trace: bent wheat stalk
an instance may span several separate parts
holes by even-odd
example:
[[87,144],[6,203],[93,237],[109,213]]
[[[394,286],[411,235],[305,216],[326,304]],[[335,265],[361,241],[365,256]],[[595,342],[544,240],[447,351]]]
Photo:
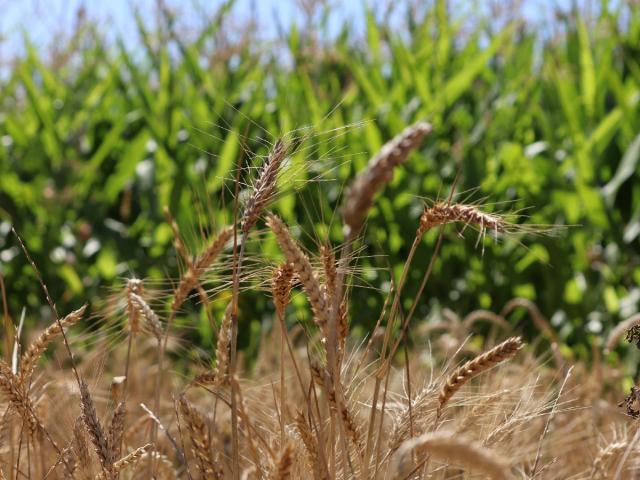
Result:
[[[463,467],[470,472],[486,475],[495,480],[505,480],[509,478],[507,463],[489,450],[457,436],[444,432],[428,433],[404,442],[397,451],[393,463],[393,474],[391,478],[407,478],[425,463],[429,455],[448,463]],[[415,452],[420,460],[417,466],[410,459]]]
[[27,389],[38,361],[50,343],[61,334],[63,328],[67,328],[73,325],[81,319],[86,309],[86,304],[79,309],[72,312],[59,321],[54,323],[50,326],[33,342],[22,356],[20,364],[20,369],[18,375],[21,383]]
[[392,180],[395,167],[405,162],[409,155],[422,141],[426,135],[432,131],[432,125],[426,122],[419,122],[408,127],[393,139],[384,145],[381,149],[369,162],[366,168],[356,177],[347,190],[342,212],[345,228],[345,236],[348,238],[356,236],[363,224],[368,211],[372,204],[375,194],[386,184]]
[[512,337],[486,352],[458,367],[447,379],[440,391],[438,398],[438,408],[437,417],[439,418],[444,407],[451,398],[459,389],[473,378],[490,369],[500,363],[514,357],[523,346],[522,341],[520,337]]

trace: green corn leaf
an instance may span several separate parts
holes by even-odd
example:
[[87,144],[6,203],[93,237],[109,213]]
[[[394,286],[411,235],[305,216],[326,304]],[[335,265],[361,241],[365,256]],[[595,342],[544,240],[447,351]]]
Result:
[[626,151],[619,165],[613,178],[602,188],[602,194],[609,206],[612,206],[618,191],[622,184],[631,177],[636,170],[638,162],[640,159],[640,134],[638,134]]

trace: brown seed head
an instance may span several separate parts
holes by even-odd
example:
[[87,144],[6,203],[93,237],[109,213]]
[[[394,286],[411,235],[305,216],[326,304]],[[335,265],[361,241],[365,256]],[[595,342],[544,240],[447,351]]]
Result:
[[256,222],[262,211],[275,192],[278,173],[281,165],[286,156],[288,146],[280,138],[276,143],[263,168],[254,187],[253,192],[246,205],[241,223],[241,231],[245,236]]
[[425,136],[432,131],[432,126],[425,122],[419,122],[407,128],[393,139],[384,145],[378,153],[369,162],[365,170],[359,173],[347,190],[343,207],[343,215],[345,227],[345,233],[347,237],[355,235],[361,228],[368,211],[372,204],[374,195],[386,184],[390,182],[393,176],[393,171],[395,167],[405,162],[410,152],[419,146]]
[[284,263],[277,268],[274,272],[272,280],[272,294],[274,303],[278,316],[283,318],[286,307],[289,302],[289,297],[292,286],[292,283],[294,271],[293,265],[289,263]]
[[439,414],[449,400],[463,385],[476,376],[498,364],[513,357],[522,348],[523,344],[520,337],[512,337],[486,352],[467,362],[453,372],[447,379],[440,392],[438,400],[439,401],[438,410]]

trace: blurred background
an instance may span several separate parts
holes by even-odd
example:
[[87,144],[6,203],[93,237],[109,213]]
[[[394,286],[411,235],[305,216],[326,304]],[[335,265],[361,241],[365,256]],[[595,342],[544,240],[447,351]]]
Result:
[[[418,313],[424,319],[437,318],[445,307],[461,315],[480,308],[498,311],[513,297],[529,298],[551,322],[572,356],[587,356],[592,341],[635,312],[640,304],[640,4],[636,1],[444,1],[344,2],[315,0],[210,2],[198,1],[0,1],[0,262],[10,315],[32,322],[51,318],[41,290],[10,229],[13,225],[22,236],[62,313],[89,301],[95,313],[111,292],[133,274],[168,289],[180,271],[162,208],[169,205],[194,253],[202,246],[202,233],[231,222],[236,163],[259,166],[270,145],[282,134],[296,130],[301,142],[291,159],[292,172],[274,206],[312,251],[327,238],[336,246],[342,240],[340,225],[334,218],[344,186],[385,141],[419,118],[431,120],[435,130],[376,202],[365,231],[351,310],[353,328],[367,331],[376,321],[392,276],[398,275],[411,244],[424,200],[446,196],[459,170],[458,201],[480,202],[487,211],[521,212],[520,223],[574,225],[547,235],[516,235],[477,242],[477,233],[450,229]],[[241,346],[250,352],[272,317],[273,307],[255,277],[241,300]],[[436,234],[427,236],[416,257],[405,296],[408,306],[432,254]],[[213,340],[209,324],[194,302],[192,319],[184,312],[193,340],[206,347]],[[248,248],[278,258],[276,245],[268,241]],[[218,312],[228,291],[214,289],[211,308]],[[297,320],[309,320],[303,298],[297,296]]]

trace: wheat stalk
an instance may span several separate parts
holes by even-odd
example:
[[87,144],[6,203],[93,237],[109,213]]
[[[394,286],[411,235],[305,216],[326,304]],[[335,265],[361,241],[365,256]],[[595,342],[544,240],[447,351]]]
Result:
[[474,225],[479,227],[482,235],[488,229],[500,233],[506,232],[509,225],[504,218],[499,215],[483,212],[477,206],[453,203],[438,202],[432,206],[425,206],[422,216],[421,215],[417,236],[422,237],[425,232],[437,226],[453,223],[462,223],[466,225]]
[[450,433],[443,432],[427,433],[415,438],[405,441],[400,447],[394,456],[392,478],[407,478],[417,469],[410,457],[417,453],[419,459],[418,468],[429,458],[425,453],[448,463],[464,467],[467,471],[485,475],[495,480],[505,480],[509,478],[508,465],[489,450],[457,436],[453,437]]
[[100,423],[87,384],[82,378],[80,384],[81,406],[82,417],[83,421],[101,465],[105,474],[109,475],[112,474],[112,468],[111,455],[107,438]]
[[314,314],[314,320],[325,336],[328,318],[328,312],[325,297],[322,292],[321,286],[317,276],[313,269],[307,256],[300,248],[292,237],[288,229],[281,219],[272,213],[267,213],[267,223],[273,232],[280,247],[286,259],[293,267],[306,294]]
[[591,480],[600,479],[604,480],[606,477],[606,467],[614,457],[620,453],[624,452],[628,445],[628,442],[614,442],[601,449],[597,456],[594,460],[592,466],[590,477]]
[[129,324],[129,332],[134,336],[138,334],[140,329],[139,310],[134,304],[132,297],[132,295],[142,295],[144,291],[144,285],[142,279],[132,278],[127,281],[126,289],[127,303],[127,309]]
[[375,195],[383,186],[391,181],[395,167],[405,162],[410,152],[417,148],[427,134],[431,132],[432,126],[425,122],[419,122],[406,129],[382,147],[378,154],[370,160],[365,170],[358,174],[347,190],[342,211],[345,227],[345,237],[353,237],[361,228],[367,213],[372,204]]
[[31,344],[21,357],[20,368],[18,375],[21,384],[27,386],[36,367],[38,361],[48,346],[55,338],[61,334],[63,328],[67,328],[73,325],[81,319],[86,309],[86,304],[79,309],[72,312],[59,321],[52,324]]
[[72,450],[75,457],[75,469],[80,471],[84,478],[91,478],[91,473],[90,468],[91,466],[89,452],[86,441],[85,433],[85,429],[82,417],[78,417],[74,423],[72,444],[71,445]]
[[616,325],[616,327],[612,330],[607,338],[605,345],[605,354],[611,352],[617,345],[626,332],[635,326],[640,324],[640,314],[635,314],[626,320]]
[[135,309],[144,317],[154,337],[155,337],[159,343],[163,334],[163,328],[158,316],[154,311],[142,297],[134,293],[133,292],[130,296]]
[[110,480],[117,477],[122,471],[131,466],[135,465],[152,446],[151,444],[147,444],[138,448],[112,464],[111,471],[107,473],[103,472],[99,474],[95,477],[95,480]]
[[114,464],[117,460],[120,454],[123,434],[124,433],[126,412],[126,405],[124,401],[121,401],[114,410],[107,434],[106,439],[108,447],[110,463]]
[[174,294],[174,298],[171,305],[171,311],[176,312],[184,302],[189,294],[199,283],[202,276],[220,254],[233,234],[233,229],[229,227],[222,230],[210,243],[196,260],[189,267],[185,274],[181,276],[178,286]]
[[255,223],[268,202],[273,196],[275,192],[277,176],[288,149],[287,144],[280,138],[276,143],[267,160],[254,186],[252,194],[245,206],[241,222],[241,232],[246,236]]
[[289,480],[291,477],[291,472],[294,460],[294,445],[292,442],[288,442],[280,453],[276,462],[276,466],[275,471],[274,480]]
[[443,408],[452,396],[465,384],[473,378],[498,364],[515,356],[518,351],[522,348],[523,344],[520,337],[513,337],[508,339],[486,352],[467,362],[453,372],[447,379],[440,391],[438,398],[438,417]]
[[204,419],[201,413],[194,407],[190,403],[183,395],[178,399],[178,407],[190,434],[191,442],[194,448],[194,454],[197,460],[200,469],[205,478],[223,478],[223,474],[222,470],[213,457],[211,450],[211,439]]
[[272,294],[273,300],[278,316],[282,317],[289,302],[290,291],[291,291],[294,272],[294,268],[292,264],[288,263],[284,263],[275,270],[272,277]]
[[44,426],[36,414],[34,406],[22,385],[19,378],[13,373],[10,366],[2,360],[0,360],[0,391],[8,400],[11,406],[16,409],[27,426],[31,438],[37,438],[38,434],[45,432]]

